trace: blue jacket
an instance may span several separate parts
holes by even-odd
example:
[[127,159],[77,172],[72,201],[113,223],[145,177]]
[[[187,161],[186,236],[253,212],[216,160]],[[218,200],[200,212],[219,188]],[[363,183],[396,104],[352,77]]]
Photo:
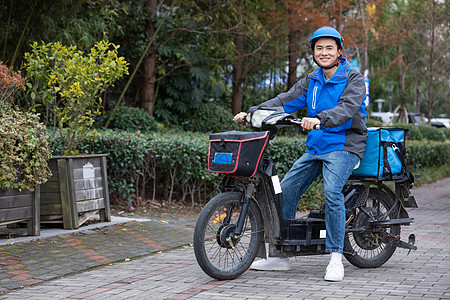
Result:
[[308,133],[307,142],[307,152],[313,154],[322,154],[338,150],[344,150],[356,154],[362,159],[364,153],[367,135],[367,128],[365,124],[366,115],[364,100],[366,91],[363,76],[358,72],[350,68],[345,58],[342,58],[340,65],[331,79],[325,83],[322,67],[317,69],[306,77],[299,80],[288,92],[280,94],[276,97],[263,103],[262,106],[282,106],[286,113],[291,113],[307,107],[309,117],[317,117],[321,122],[321,130],[314,130]]

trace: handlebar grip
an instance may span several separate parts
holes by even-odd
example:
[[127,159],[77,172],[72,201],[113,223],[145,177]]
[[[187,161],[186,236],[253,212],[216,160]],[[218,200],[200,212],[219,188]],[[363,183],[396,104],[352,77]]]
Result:
[[321,125],[317,124],[315,125],[314,125],[313,129],[318,130],[320,130],[320,126]]

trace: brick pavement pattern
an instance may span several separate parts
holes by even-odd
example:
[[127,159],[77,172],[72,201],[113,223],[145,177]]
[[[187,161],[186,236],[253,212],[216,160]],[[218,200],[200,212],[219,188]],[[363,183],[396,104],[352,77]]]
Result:
[[[346,276],[343,282],[330,283],[323,280],[324,271],[328,261],[328,256],[315,256],[299,257],[293,260],[293,267],[290,271],[274,272],[248,271],[233,281],[218,281],[212,279],[202,272],[195,260],[192,247],[185,247],[99,268],[85,272],[44,282],[25,289],[19,289],[3,295],[0,299],[212,299],[343,299],[450,299],[450,239],[447,234],[450,228],[450,177],[434,184],[414,189],[413,193],[418,201],[419,209],[409,209],[410,216],[415,218],[415,222],[409,227],[402,227],[402,236],[405,240],[411,232],[416,234],[418,250],[408,255],[406,249],[398,249],[386,264],[376,269],[358,269],[344,260]],[[89,255],[94,255],[98,261],[113,258],[99,248],[95,248]],[[77,236],[72,241],[72,237],[65,237],[65,243],[69,240],[74,246],[82,246],[81,237]],[[18,264],[16,257],[5,258],[7,266]],[[68,254],[90,251],[86,248],[68,250]],[[150,241],[163,244],[163,240],[147,237]],[[22,271],[23,267],[18,265],[9,271]],[[26,275],[30,272],[15,272],[16,276]],[[138,242],[134,240],[137,248],[143,241]],[[128,239],[135,236],[128,234]],[[38,264],[39,258],[34,258]],[[192,238],[192,231],[188,239]]]
[[42,282],[108,264],[144,256],[153,253],[186,245],[192,242],[192,226],[188,227],[171,222],[156,220],[148,222],[133,222],[84,231],[76,234],[60,235],[52,238],[40,239],[29,242],[0,246],[0,293]]

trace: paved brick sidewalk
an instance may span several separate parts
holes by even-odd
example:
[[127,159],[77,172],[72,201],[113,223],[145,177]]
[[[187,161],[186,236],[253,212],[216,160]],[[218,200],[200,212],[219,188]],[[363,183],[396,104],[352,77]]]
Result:
[[419,209],[410,209],[410,215],[415,218],[415,223],[408,227],[403,227],[402,235],[406,237],[411,233],[416,233],[418,250],[407,256],[407,249],[398,249],[392,258],[382,267],[374,269],[359,269],[344,261],[346,276],[343,282],[331,283],[323,280],[323,273],[328,260],[327,256],[300,257],[293,261],[293,270],[280,272],[264,272],[248,271],[237,279],[230,281],[217,281],[210,278],[201,271],[195,260],[192,247],[182,248],[96,269],[36,285],[26,289],[20,289],[4,295],[0,299],[189,299],[316,299],[450,299],[450,239],[448,235],[450,228],[450,177],[437,183],[413,190],[419,204]]
[[49,280],[90,269],[96,267],[147,255],[160,251],[187,245],[192,242],[192,226],[188,227],[170,222],[158,220],[154,220],[147,222],[133,222],[82,231],[76,234],[59,235],[54,237],[43,239],[38,239],[28,242],[0,246],[0,293],[26,286],[37,284]]

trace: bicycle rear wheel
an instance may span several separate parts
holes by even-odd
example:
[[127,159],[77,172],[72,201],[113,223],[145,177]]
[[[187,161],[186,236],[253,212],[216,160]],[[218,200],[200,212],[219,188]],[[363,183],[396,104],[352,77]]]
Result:
[[[385,243],[382,237],[386,232],[393,236],[400,236],[400,225],[394,225],[388,228],[375,228],[361,232],[350,232],[346,234],[344,242],[344,250],[346,259],[354,265],[360,268],[375,268],[380,266],[387,262],[396,250],[396,245],[392,243]],[[383,191],[380,192],[380,198],[378,199],[378,190],[372,187],[369,192],[368,198],[364,207],[355,209],[354,213],[354,217],[347,227],[353,229],[363,228],[368,225],[368,222],[381,217],[387,220],[398,218],[395,211],[387,215],[390,209],[394,204],[394,200],[390,195]],[[380,216],[377,216],[378,201],[380,209]],[[366,213],[361,210],[364,209]]]
[[258,247],[263,236],[262,223],[262,218],[258,208],[252,201],[249,208],[245,221],[242,234],[235,238],[230,239],[234,234],[237,222],[242,209],[242,194],[237,192],[227,192],[218,195],[209,201],[200,214],[195,227],[194,236],[194,251],[197,261],[204,272],[215,279],[222,280],[227,280],[236,278],[245,272],[249,267],[255,258],[258,250]]

